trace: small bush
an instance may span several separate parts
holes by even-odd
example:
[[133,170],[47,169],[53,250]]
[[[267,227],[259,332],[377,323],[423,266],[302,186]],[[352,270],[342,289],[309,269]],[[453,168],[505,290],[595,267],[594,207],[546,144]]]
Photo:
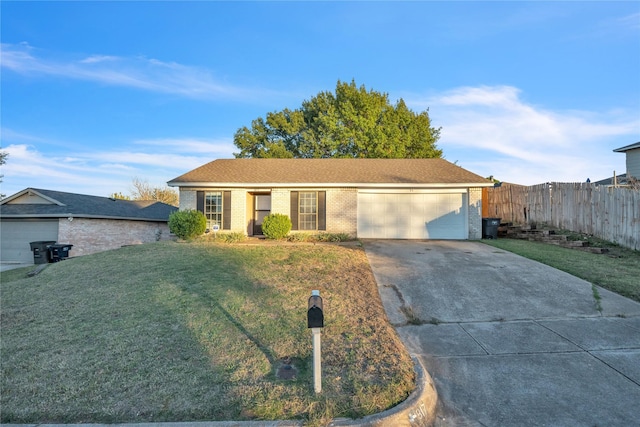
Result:
[[181,210],[175,212],[170,215],[168,223],[170,231],[181,239],[187,240],[203,234],[206,229],[206,218],[203,213],[195,210]]
[[272,239],[281,239],[287,236],[292,227],[292,223],[288,216],[282,214],[274,213],[266,216],[263,221],[262,228],[263,233],[267,238]]

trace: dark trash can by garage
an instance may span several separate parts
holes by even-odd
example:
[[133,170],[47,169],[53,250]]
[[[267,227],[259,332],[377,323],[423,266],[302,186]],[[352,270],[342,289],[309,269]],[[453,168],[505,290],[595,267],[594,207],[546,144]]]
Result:
[[49,262],[49,254],[48,247],[56,243],[55,241],[35,241],[30,243],[31,251],[33,252],[34,264],[45,264]]
[[498,232],[498,228],[500,224],[500,218],[482,218],[482,238],[485,239],[485,238],[492,239],[497,239]]
[[63,260],[69,257],[69,251],[73,245],[69,244],[53,244],[48,247],[49,255],[51,262],[58,262]]

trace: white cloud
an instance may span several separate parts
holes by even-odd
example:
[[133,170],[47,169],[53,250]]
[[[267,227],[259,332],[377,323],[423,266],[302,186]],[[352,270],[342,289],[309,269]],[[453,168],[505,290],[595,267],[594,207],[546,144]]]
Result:
[[20,74],[54,76],[67,79],[85,80],[109,85],[131,87],[144,90],[200,99],[249,99],[265,91],[241,88],[217,80],[210,71],[196,67],[182,65],[174,62],[168,62],[142,57],[120,57],[96,54],[77,60],[45,58],[40,51],[26,44],[15,45],[11,44],[1,44],[1,66]]
[[157,139],[148,139],[133,141],[137,145],[159,147],[166,152],[183,152],[203,154],[209,155],[215,158],[228,158],[232,157],[232,152],[237,150],[231,138],[225,138],[214,140],[191,138],[161,138]]
[[636,30],[640,30],[640,12],[636,13],[634,13],[620,18],[616,21],[625,27]]
[[624,16],[614,19],[610,19],[602,22],[595,32],[598,35],[610,36],[614,34],[623,35],[630,35],[636,37],[640,31],[640,13],[635,13]]
[[493,175],[498,179],[523,184],[533,184],[550,181],[581,181],[589,177],[593,180],[610,177],[614,169],[624,170],[624,158],[611,150],[637,140],[640,120],[636,114],[619,111],[609,112],[555,111],[526,103],[521,98],[520,89],[509,86],[460,87],[440,94],[423,97],[405,98],[409,106],[420,111],[430,107],[430,115],[435,126],[443,126],[439,145],[449,160],[458,160],[461,166],[485,176]]
[[[136,147],[140,150],[124,150],[75,152],[73,156],[57,155],[44,151],[49,145],[45,141],[40,145],[16,143],[2,148],[10,154],[6,164],[2,166],[3,181],[2,186],[2,193],[10,195],[29,187],[50,189],[103,196],[116,192],[130,193],[132,178],[137,177],[147,181],[153,186],[164,187],[167,181],[216,158],[232,158],[232,147],[224,143],[195,138],[191,139],[143,140],[130,145],[129,149]],[[41,138],[22,135],[24,139],[43,140]],[[160,145],[162,150],[152,150]]]
[[100,169],[112,171],[115,170],[120,170],[128,173],[131,174],[136,172],[136,168],[126,164],[114,163],[103,163],[98,166]]
[[92,55],[80,61],[80,63],[83,63],[88,64],[101,62],[112,61],[117,61],[121,58],[115,56],[101,55]]
[[0,133],[2,141],[6,141],[11,140],[11,141],[30,142],[43,142],[43,140],[35,136],[23,133],[17,132],[10,128],[2,127],[0,129]]

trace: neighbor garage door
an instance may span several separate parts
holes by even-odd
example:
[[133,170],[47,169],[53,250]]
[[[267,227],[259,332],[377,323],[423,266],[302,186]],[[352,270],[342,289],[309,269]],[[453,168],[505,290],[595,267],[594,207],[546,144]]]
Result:
[[432,193],[409,193],[359,192],[358,197],[358,238],[414,239],[468,239],[467,224],[467,212],[466,193],[454,192]]
[[1,258],[2,262],[14,262],[33,263],[33,254],[30,248],[30,242],[35,241],[57,241],[58,235],[58,220],[39,220],[35,221],[3,219],[0,223],[0,242]]

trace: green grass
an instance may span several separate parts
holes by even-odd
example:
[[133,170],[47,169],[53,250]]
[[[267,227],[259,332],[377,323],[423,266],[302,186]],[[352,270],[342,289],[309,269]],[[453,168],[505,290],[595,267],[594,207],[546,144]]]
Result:
[[[26,278],[26,273],[34,268],[13,270],[2,274],[1,303],[1,422],[6,423],[102,423],[206,420],[301,419],[312,425],[324,423],[335,417],[355,418],[384,410],[404,400],[415,386],[412,361],[385,316],[373,277],[362,248],[327,245],[232,245],[224,244],[159,242],[80,257],[50,265],[36,277]],[[315,396],[312,382],[311,333],[306,327],[307,300],[313,289],[319,289],[324,300],[325,326],[322,336],[323,360],[323,393]],[[299,373],[294,380],[278,379],[274,372],[288,358]]]
[[607,242],[593,241],[591,245],[610,248],[610,252],[606,254],[595,254],[539,242],[508,239],[498,239],[496,240],[482,240],[483,243],[538,261],[583,279],[593,284],[640,302],[640,251],[636,251],[625,249]]

